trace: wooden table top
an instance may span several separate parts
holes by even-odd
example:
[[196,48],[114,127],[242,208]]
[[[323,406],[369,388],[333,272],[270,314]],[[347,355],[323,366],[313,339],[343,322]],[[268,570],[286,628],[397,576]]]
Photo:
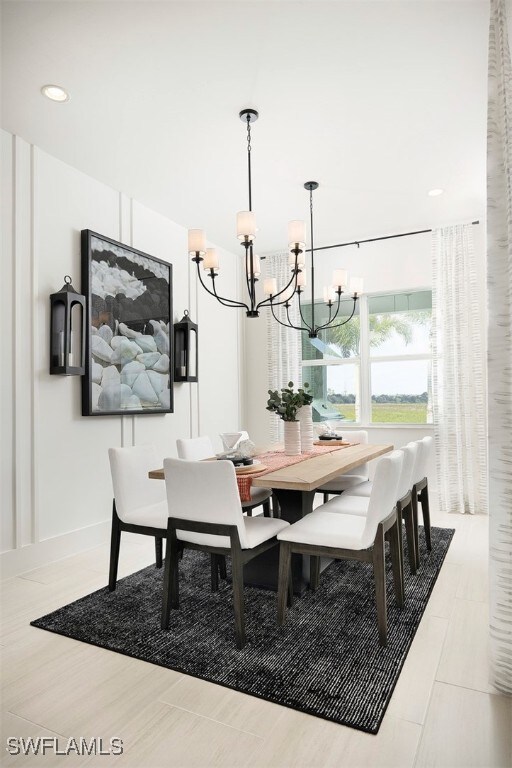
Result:
[[[338,475],[349,471],[367,462],[393,450],[393,445],[387,444],[382,445],[358,444],[329,453],[318,455],[294,465],[280,469],[252,479],[252,485],[257,487],[276,488],[303,491],[312,491]],[[162,468],[149,471],[148,476],[152,479],[164,479],[164,470]]]
[[276,488],[303,491],[312,491],[337,476],[347,472],[367,462],[393,450],[393,445],[389,444],[380,445],[362,444],[356,444],[333,452],[313,457],[297,464],[286,467],[253,479],[252,483],[255,487]]

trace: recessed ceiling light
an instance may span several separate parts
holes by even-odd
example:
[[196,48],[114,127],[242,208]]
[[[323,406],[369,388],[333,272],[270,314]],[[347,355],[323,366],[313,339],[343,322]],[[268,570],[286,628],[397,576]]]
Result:
[[51,84],[46,84],[41,89],[41,93],[48,98],[53,101],[60,102],[67,102],[70,97],[66,90],[59,86]]
[[444,193],[444,190],[440,188],[436,188],[429,190],[428,195],[432,197],[438,196]]

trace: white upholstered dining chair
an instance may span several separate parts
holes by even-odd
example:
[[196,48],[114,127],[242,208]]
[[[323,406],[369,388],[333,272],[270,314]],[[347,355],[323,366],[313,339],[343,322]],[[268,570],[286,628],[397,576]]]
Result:
[[418,453],[412,476],[412,497],[414,513],[417,566],[420,567],[419,544],[419,523],[418,518],[419,506],[421,505],[425,538],[427,549],[430,551],[432,547],[431,542],[431,528],[427,473],[429,462],[433,448],[434,442],[432,436],[427,436],[417,441],[418,447]]
[[[403,554],[402,539],[402,521],[405,521],[409,565],[412,575],[416,572],[417,566],[415,515],[412,491],[413,487],[412,477],[416,462],[419,448],[417,442],[411,442],[402,448],[404,456],[400,480],[397,491],[397,515],[402,554]],[[348,489],[338,501],[337,509],[352,514],[366,514],[362,504],[361,508],[357,507],[355,512],[350,511],[353,507],[351,499],[355,497],[370,498],[373,487],[372,480]]]
[[[210,438],[205,436],[194,438],[176,440],[177,448],[178,458],[191,461],[200,461],[214,456],[215,454]],[[252,510],[261,505],[263,508],[263,513],[265,517],[271,517],[271,510],[270,499],[273,492],[269,489],[257,487],[251,487],[251,497],[250,501],[240,502],[243,510],[248,516],[252,516]]]
[[169,517],[167,522],[166,551],[162,613],[162,628],[166,630],[169,626],[171,608],[179,608],[179,569],[178,546],[209,552],[212,560],[212,573],[216,573],[215,562],[217,558],[231,557],[233,594],[237,645],[241,649],[246,642],[244,612],[243,567],[245,563],[276,544],[276,535],[290,525],[286,521],[262,516],[246,517],[242,515],[234,466],[228,461],[211,462],[170,459],[164,460],[164,470],[169,510]]
[[399,450],[380,458],[376,468],[373,491],[369,499],[353,497],[353,503],[366,507],[366,515],[347,514],[336,510],[337,505],[344,499],[333,499],[278,534],[280,545],[280,554],[278,600],[278,624],[284,624],[287,601],[291,602],[289,589],[291,558],[293,553],[309,554],[314,560],[316,575],[312,577],[312,589],[317,588],[318,560],[322,556],[338,559],[354,559],[373,564],[379,636],[380,642],[384,647],[387,643],[386,579],[385,566],[385,538],[389,539],[395,592],[399,606],[403,606],[403,587],[400,546],[396,510],[397,490],[403,463],[403,453]]
[[162,542],[166,535],[168,509],[164,482],[149,479],[148,472],[159,467],[160,462],[155,449],[151,444],[125,448],[109,448],[109,456],[114,496],[113,504],[109,574],[109,590],[114,591],[116,587],[121,535],[123,531],[151,536],[155,537],[156,567],[162,567]]
[[[324,503],[328,501],[329,495],[340,494],[352,487],[369,480],[369,464],[365,463],[354,470],[354,471],[337,476],[317,489],[317,492],[323,493],[324,499]],[[364,430],[347,432],[343,437],[351,443],[360,444],[368,444],[368,432]]]

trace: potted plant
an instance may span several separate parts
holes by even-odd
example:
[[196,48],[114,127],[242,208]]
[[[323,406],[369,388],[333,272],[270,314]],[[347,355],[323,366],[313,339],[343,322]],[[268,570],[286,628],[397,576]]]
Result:
[[310,386],[306,384],[295,393],[293,389],[294,385],[293,382],[288,382],[288,386],[280,389],[282,390],[268,390],[269,397],[267,401],[266,409],[277,414],[284,421],[284,432],[285,454],[290,455],[295,455],[301,453],[300,442],[300,423],[297,417],[299,410],[305,405],[310,405],[313,398],[305,390]]

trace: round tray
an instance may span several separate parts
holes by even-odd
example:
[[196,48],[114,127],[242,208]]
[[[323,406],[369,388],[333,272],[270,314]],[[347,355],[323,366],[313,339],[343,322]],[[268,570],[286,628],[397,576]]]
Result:
[[237,467],[235,467],[235,471],[237,475],[255,474],[267,469],[267,466],[261,463],[254,463],[253,465]]

